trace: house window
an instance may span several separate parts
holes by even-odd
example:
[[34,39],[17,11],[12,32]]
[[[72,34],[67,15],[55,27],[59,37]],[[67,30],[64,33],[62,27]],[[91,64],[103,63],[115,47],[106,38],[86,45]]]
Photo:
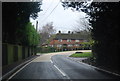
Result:
[[71,42],[71,39],[67,39],[67,42]]
[[85,42],[87,42],[87,40],[82,41]]
[[75,46],[79,46],[79,44],[75,44]]
[[51,47],[54,47],[52,44]]
[[62,42],[62,39],[57,40],[60,42]]
[[82,44],[79,44],[79,46],[82,46]]
[[68,44],[68,47],[72,47],[74,45]]
[[62,47],[62,45],[60,44],[58,44],[57,47]]
[[81,42],[79,40],[75,40],[75,42]]

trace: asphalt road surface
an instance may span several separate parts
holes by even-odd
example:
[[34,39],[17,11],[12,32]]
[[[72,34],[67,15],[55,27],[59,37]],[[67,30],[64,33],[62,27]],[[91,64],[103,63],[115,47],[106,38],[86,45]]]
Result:
[[71,57],[67,57],[74,52],[76,52],[74,51],[72,52],[64,52],[54,53],[42,55],[38,57],[26,65],[11,76],[9,79],[111,79],[116,78],[116,77],[107,74],[96,70],[92,67],[88,65],[81,63],[76,62],[70,59],[69,58]]

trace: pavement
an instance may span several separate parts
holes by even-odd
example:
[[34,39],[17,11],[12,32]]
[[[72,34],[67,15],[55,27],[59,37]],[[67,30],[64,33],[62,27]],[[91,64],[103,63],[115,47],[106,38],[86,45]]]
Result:
[[[12,80],[10,79],[14,80],[18,79],[22,80],[20,81],[28,79],[29,80],[33,80],[33,81],[37,79],[39,80],[41,79],[45,79],[48,80],[46,79],[62,80],[60,79],[64,80],[81,79],[117,79],[119,78],[113,75],[110,75],[103,72],[97,70],[93,67],[92,67],[89,65],[79,62],[79,63],[75,61],[70,59],[68,56],[76,52],[77,51],[69,51],[67,52],[62,52],[52,53],[41,55],[39,54],[37,54],[41,56],[39,56],[25,65],[21,68],[15,72],[9,77],[7,81]],[[91,51],[89,50],[85,50],[87,51],[83,51],[86,52]]]

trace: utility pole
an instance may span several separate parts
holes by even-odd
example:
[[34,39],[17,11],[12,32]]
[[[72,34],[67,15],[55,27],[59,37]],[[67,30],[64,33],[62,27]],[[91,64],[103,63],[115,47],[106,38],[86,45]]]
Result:
[[38,31],[38,21],[36,21],[36,31]]

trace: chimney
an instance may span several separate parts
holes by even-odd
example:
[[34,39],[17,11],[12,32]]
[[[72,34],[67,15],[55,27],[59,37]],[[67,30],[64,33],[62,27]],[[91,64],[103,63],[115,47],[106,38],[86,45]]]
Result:
[[57,32],[60,34],[61,32],[62,31]]
[[74,32],[71,33],[74,34]]
[[70,31],[68,31],[68,34],[70,34]]

